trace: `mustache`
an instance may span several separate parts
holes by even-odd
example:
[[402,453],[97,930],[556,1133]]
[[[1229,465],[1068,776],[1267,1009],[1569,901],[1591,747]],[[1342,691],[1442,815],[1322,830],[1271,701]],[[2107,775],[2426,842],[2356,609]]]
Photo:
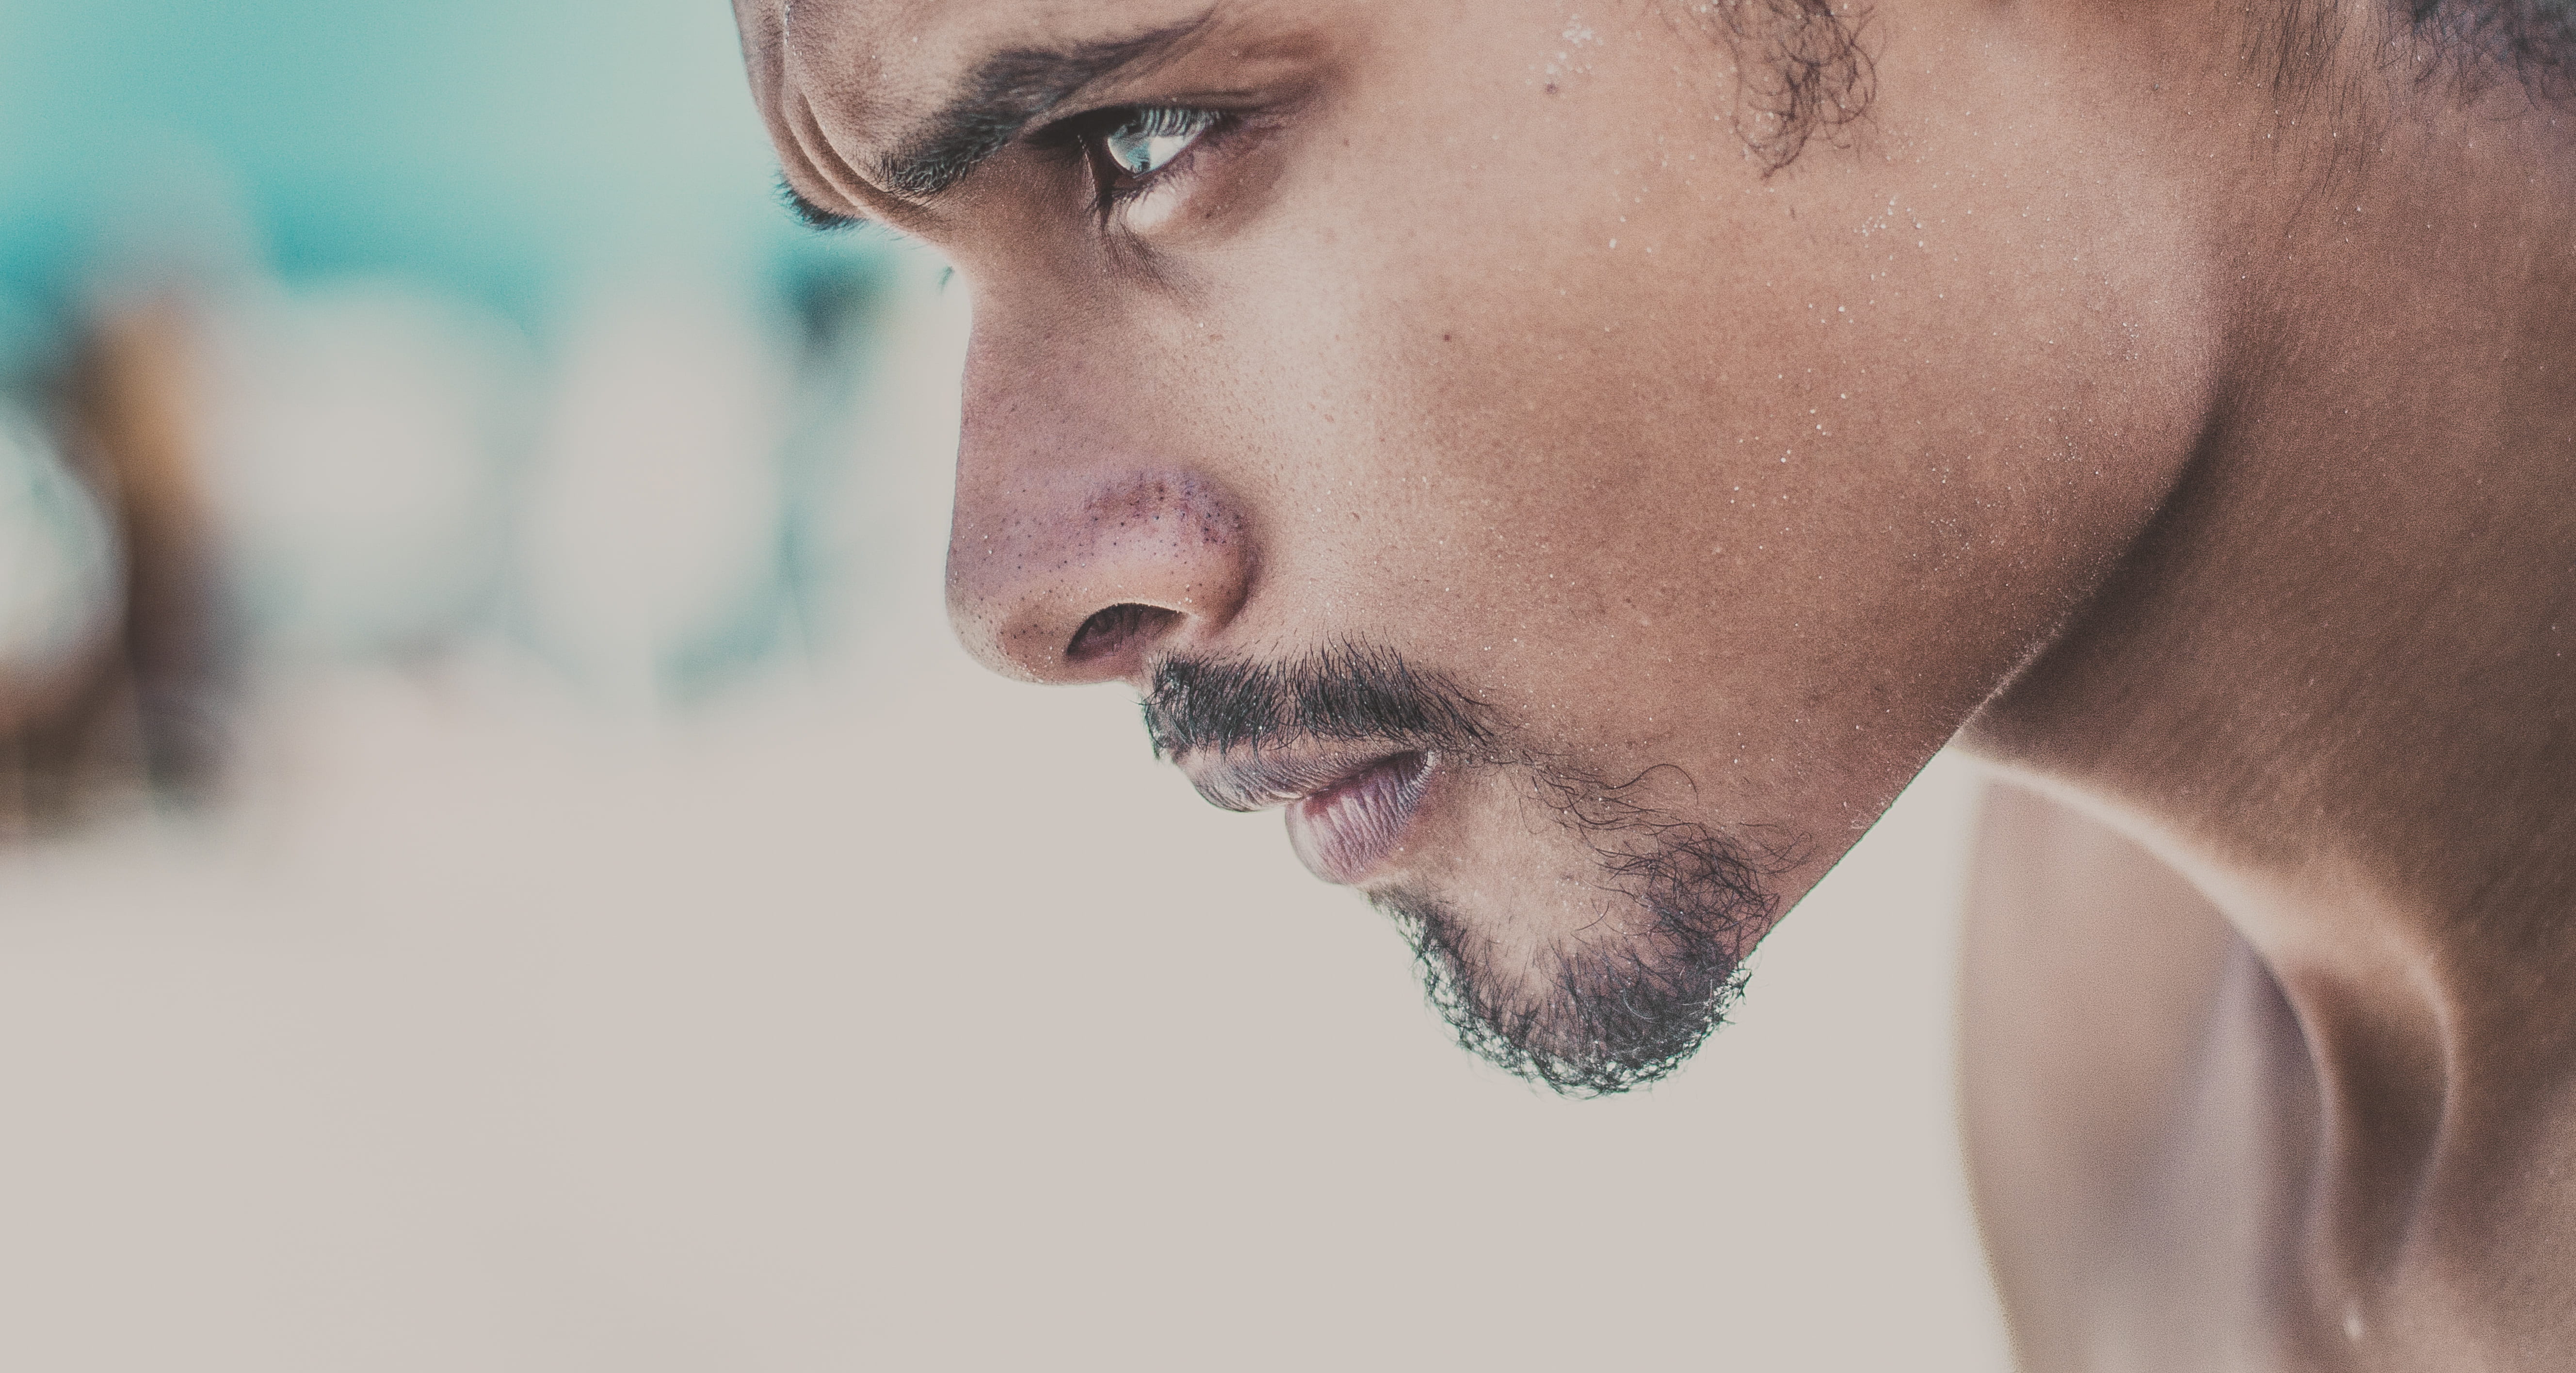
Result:
[[1288,661],[1167,659],[1157,666],[1141,706],[1145,726],[1157,759],[1171,760],[1202,750],[1258,749],[1276,742],[1298,739],[1340,742],[1383,742],[1397,746],[1463,752],[1494,737],[1492,712],[1447,675],[1411,665],[1391,649],[1344,641]]

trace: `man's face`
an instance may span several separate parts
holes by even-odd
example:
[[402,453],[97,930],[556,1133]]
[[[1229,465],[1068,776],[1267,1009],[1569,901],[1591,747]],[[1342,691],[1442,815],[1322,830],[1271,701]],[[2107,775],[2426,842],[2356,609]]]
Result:
[[2058,104],[1940,0],[1887,10],[1875,69],[1846,62],[1828,96],[1868,117],[1820,135],[1783,171],[1777,50],[1794,5],[1731,30],[1697,5],[1343,1],[743,0],[752,80],[795,191],[830,214],[876,217],[939,248],[972,286],[975,312],[949,569],[951,611],[967,646],[999,671],[1048,683],[1125,679],[1144,693],[1157,743],[1213,801],[1288,807],[1292,842],[1319,875],[1359,887],[1408,922],[1470,1042],[1564,1089],[1614,1090],[1669,1069],[1714,1023],[1738,959],[2097,582],[2181,464],[2197,366],[2152,346],[2192,295],[2161,275],[2157,185],[2110,154],[2101,118]]

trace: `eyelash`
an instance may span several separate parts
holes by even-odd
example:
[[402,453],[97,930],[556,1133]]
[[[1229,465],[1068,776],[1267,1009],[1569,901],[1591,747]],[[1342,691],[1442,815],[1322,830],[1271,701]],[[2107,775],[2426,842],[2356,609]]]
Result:
[[[1203,152],[1240,125],[1238,115],[1186,106],[1130,105],[1101,110],[1078,116],[1060,125],[1057,141],[1078,151],[1093,182],[1095,210],[1104,216],[1183,170]],[[1203,118],[1209,122],[1170,163],[1140,176],[1126,171],[1106,151],[1107,136],[1141,117],[1149,121]]]

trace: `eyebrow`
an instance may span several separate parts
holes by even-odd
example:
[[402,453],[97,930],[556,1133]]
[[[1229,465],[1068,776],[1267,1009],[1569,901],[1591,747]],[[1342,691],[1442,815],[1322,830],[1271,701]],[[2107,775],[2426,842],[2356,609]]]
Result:
[[[916,124],[877,169],[879,184],[906,199],[925,200],[956,185],[1035,122],[1082,88],[1164,57],[1208,25],[1212,11],[1191,20],[1130,35],[1053,47],[1018,47],[994,53],[976,65],[946,102]],[[790,210],[810,227],[827,230],[848,227],[861,219],[825,209],[796,190],[781,174],[780,191]]]

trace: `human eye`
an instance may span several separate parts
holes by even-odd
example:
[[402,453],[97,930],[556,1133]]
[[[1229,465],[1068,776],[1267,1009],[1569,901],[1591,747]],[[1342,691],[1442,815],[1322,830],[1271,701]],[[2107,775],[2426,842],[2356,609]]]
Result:
[[1145,106],[1107,112],[1081,135],[1097,166],[1103,200],[1114,203],[1142,192],[1158,176],[1165,172],[1220,125],[1224,116],[1212,111],[1173,106]]

